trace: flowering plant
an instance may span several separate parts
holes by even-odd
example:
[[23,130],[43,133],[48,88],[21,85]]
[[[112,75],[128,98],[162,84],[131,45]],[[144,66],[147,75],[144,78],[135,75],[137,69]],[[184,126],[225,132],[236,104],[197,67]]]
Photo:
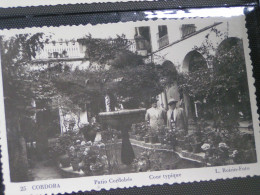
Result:
[[164,140],[167,145],[171,148],[175,146],[176,146],[177,142],[176,141],[176,131],[173,129],[167,129],[167,131],[165,133],[165,138]]
[[121,132],[115,129],[109,128],[108,129],[101,131],[101,133],[102,141],[106,143],[110,143],[113,142],[121,137]]
[[221,142],[221,144],[220,142],[218,147],[224,150],[226,149],[230,149],[229,148],[226,143]]
[[75,149],[76,146],[75,146],[77,142],[79,143],[83,141],[84,139],[82,135],[78,132],[74,131],[72,131],[71,130],[66,132],[62,135],[61,135],[57,138],[55,143],[49,147],[49,152],[50,156],[54,158],[67,153],[72,145]]
[[145,151],[141,153],[139,157],[135,159],[133,165],[134,169],[138,172],[153,171],[157,171],[161,169],[162,168],[161,161],[162,163],[162,158],[160,153],[158,153],[153,150],[145,150]]
[[147,151],[142,152],[140,156],[134,160],[133,166],[136,170],[138,172],[143,172],[148,171],[151,167],[150,159],[152,154],[153,153],[149,150],[145,150]]
[[210,148],[210,144],[206,143],[204,143],[201,147],[202,150],[205,151],[209,150]]
[[104,153],[104,144],[102,143],[93,143],[93,145],[91,146],[87,146],[82,154],[82,156],[83,164],[82,169],[86,175],[93,175],[100,174],[104,174],[108,172],[108,162],[107,157]]
[[151,128],[149,124],[146,122],[142,122],[140,123],[132,124],[131,130],[137,135],[144,136],[149,132],[150,132]]

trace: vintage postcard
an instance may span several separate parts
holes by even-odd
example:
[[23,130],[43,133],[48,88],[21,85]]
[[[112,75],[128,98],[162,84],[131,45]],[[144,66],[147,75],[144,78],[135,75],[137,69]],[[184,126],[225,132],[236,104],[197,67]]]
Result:
[[231,17],[206,17],[186,18],[183,11],[181,19],[149,19],[156,12],[147,12],[147,21],[126,22],[92,25],[50,27],[0,30],[1,59],[0,99],[1,117],[0,128],[4,184],[6,194],[53,194],[106,189],[124,188],[211,180],[260,175],[260,135],[255,92],[245,18],[242,8],[240,13]]

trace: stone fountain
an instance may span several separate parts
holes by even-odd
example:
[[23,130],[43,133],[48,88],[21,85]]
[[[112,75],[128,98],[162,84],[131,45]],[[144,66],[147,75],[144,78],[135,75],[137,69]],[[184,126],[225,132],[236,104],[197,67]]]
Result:
[[143,109],[128,109],[116,111],[107,112],[103,112],[99,113],[99,119],[103,127],[106,128],[110,127],[121,131],[122,138],[121,159],[122,163],[126,164],[128,165],[132,163],[135,157],[133,149],[129,139],[129,135],[128,132],[131,128],[132,123],[136,123],[144,121],[146,109],[142,108]]

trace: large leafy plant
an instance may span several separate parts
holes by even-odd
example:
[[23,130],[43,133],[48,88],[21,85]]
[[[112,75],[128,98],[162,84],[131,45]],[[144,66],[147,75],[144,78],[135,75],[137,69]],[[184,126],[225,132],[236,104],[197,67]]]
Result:
[[[238,121],[242,114],[245,119],[251,119],[250,109],[249,94],[247,79],[245,62],[242,41],[236,38],[231,38],[229,42],[224,40],[229,38],[224,36],[214,29],[206,37],[206,39],[202,46],[193,49],[203,54],[206,58],[206,61],[212,63],[212,67],[200,67],[187,73],[184,73],[178,77],[179,88],[186,94],[199,104],[203,105],[203,113],[200,113],[200,117],[212,120],[217,128],[223,128],[233,130],[238,126]],[[215,48],[209,39],[209,36],[221,36],[224,44],[221,45],[217,48]],[[209,51],[215,51],[215,54],[210,53]]]

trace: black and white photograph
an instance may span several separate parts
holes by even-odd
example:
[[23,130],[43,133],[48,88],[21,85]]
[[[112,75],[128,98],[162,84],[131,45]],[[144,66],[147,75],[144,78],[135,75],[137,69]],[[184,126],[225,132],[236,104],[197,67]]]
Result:
[[257,163],[256,139],[254,126],[259,122],[254,120],[252,108],[256,106],[251,104],[254,91],[250,91],[249,79],[251,68],[246,62],[246,58],[249,54],[245,52],[247,38],[244,34],[245,27],[241,25],[242,16],[228,18],[204,18],[153,20],[132,22],[91,25],[32,28],[2,31],[0,37],[3,92],[10,182],[22,182],[115,175],[122,175],[121,180],[129,180],[128,174],[188,169],[199,169],[235,165],[253,164]]

